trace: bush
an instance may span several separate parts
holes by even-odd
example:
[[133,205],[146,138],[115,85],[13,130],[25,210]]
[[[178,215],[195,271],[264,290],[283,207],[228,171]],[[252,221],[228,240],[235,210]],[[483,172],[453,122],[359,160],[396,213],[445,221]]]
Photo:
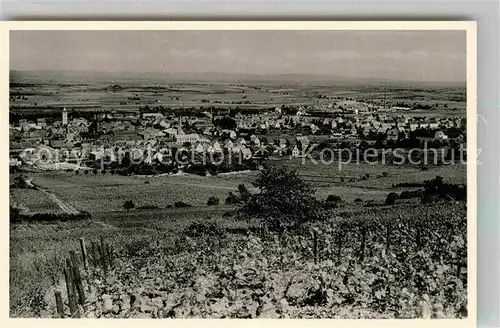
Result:
[[133,201],[132,200],[128,200],[123,204],[123,208],[127,210],[131,210],[131,209],[135,208],[135,205]]
[[[211,222],[200,221],[190,224],[185,230],[185,234],[190,237],[193,238],[209,237],[215,240],[221,240],[227,238],[227,233],[225,229],[215,222],[211,221]],[[206,218],[205,220],[210,220],[210,218]]]
[[361,198],[357,198],[353,201],[356,203],[362,203],[363,201]]
[[250,199],[251,195],[250,193],[244,184],[240,184],[239,186],[238,184],[238,190],[240,194],[240,197],[241,201],[246,202]]
[[336,202],[334,203],[342,202],[342,200],[340,196],[334,195],[329,195],[326,200],[328,202]]
[[88,170],[84,170],[84,174],[86,175],[90,172]]
[[104,169],[102,170],[101,171],[101,172],[103,175],[106,174],[106,170]]
[[91,219],[90,213],[85,211],[76,214],[60,213],[38,213],[27,215],[23,215],[17,210],[11,208],[10,218],[12,223],[33,222],[50,222],[61,221],[59,222],[69,221],[86,220]]
[[388,194],[385,203],[387,205],[392,205],[396,203],[396,201],[399,197],[397,193],[393,192],[392,192]]
[[78,175],[79,174],[79,170],[75,170],[75,175]]
[[98,171],[95,167],[93,170],[94,175],[95,174],[99,173],[98,172]]
[[241,200],[235,195],[231,192],[229,192],[229,194],[225,201],[225,204],[228,205],[241,204]]
[[417,198],[421,198],[423,195],[423,190],[417,189],[419,190],[406,191],[402,191],[399,196],[399,199],[406,199]]
[[214,197],[213,196],[208,199],[207,204],[209,206],[214,206],[219,205],[220,200],[218,199],[220,198]]
[[443,182],[443,178],[440,176],[436,176],[435,179],[425,181],[425,188],[423,192],[422,198],[422,202],[425,203],[440,200],[466,201],[467,197],[467,190],[466,185],[452,184]]
[[174,205],[174,207],[179,208],[191,207],[192,206],[188,204],[180,201],[179,202],[175,202]]

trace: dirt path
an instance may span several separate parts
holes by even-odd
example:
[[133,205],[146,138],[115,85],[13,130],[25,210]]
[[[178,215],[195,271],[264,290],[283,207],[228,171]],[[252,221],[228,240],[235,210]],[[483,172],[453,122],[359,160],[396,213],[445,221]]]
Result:
[[59,199],[58,197],[51,193],[41,188],[39,188],[40,191],[44,193],[60,207],[63,212],[70,214],[77,214],[79,213],[75,208]]

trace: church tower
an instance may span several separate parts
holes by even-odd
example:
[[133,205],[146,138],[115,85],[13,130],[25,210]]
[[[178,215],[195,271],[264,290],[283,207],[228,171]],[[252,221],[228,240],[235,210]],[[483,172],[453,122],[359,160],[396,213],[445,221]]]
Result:
[[64,106],[62,113],[62,123],[64,126],[68,124],[68,114],[66,109]]
[[181,116],[179,116],[178,128],[177,135],[183,135],[184,133],[182,129],[182,127]]

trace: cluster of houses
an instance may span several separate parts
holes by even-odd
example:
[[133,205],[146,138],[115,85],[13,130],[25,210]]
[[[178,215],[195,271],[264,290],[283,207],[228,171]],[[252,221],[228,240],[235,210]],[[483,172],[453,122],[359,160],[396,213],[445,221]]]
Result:
[[[200,153],[235,153],[245,159],[258,158],[268,156],[287,156],[298,157],[303,155],[311,145],[311,139],[318,134],[339,140],[347,138],[361,140],[374,133],[386,135],[386,140],[391,141],[407,138],[410,132],[419,129],[431,131],[434,140],[447,140],[445,131],[450,128],[465,129],[465,119],[458,117],[414,117],[407,115],[388,115],[368,113],[364,115],[340,115],[324,118],[312,117],[304,111],[299,111],[294,115],[284,115],[278,110],[258,114],[246,115],[239,113],[235,115],[236,128],[230,129],[223,129],[214,125],[211,115],[207,119],[166,117],[159,113],[141,113],[139,118],[105,116],[106,120],[98,123],[99,138],[90,138],[86,134],[94,123],[82,118],[69,119],[67,111],[63,110],[62,119],[49,122],[41,117],[34,122],[21,119],[18,124],[10,126],[10,139],[11,165],[19,165],[23,163],[35,166],[41,152],[47,155],[43,159],[53,158],[55,162],[62,161],[79,163],[87,161],[94,161],[104,158],[110,161],[117,160],[122,154],[135,150],[139,150],[135,156],[143,156],[145,161],[161,160],[172,156],[176,151],[183,150]],[[273,130],[279,132],[272,135],[267,133]],[[290,134],[295,137],[283,137]]]

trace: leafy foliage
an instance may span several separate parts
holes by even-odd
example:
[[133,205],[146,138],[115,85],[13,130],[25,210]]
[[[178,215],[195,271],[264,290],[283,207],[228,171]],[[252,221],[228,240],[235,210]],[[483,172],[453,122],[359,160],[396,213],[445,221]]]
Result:
[[308,221],[324,220],[327,216],[320,201],[314,197],[314,190],[311,188],[301,179],[296,171],[289,171],[284,168],[270,167],[261,171],[254,184],[255,187],[259,188],[260,193],[252,195],[242,208],[241,213],[244,217],[248,217],[261,219],[264,223],[269,225],[272,229],[295,228]]
[[132,200],[128,200],[123,204],[123,208],[127,210],[129,210],[135,208],[135,205],[133,201]]

